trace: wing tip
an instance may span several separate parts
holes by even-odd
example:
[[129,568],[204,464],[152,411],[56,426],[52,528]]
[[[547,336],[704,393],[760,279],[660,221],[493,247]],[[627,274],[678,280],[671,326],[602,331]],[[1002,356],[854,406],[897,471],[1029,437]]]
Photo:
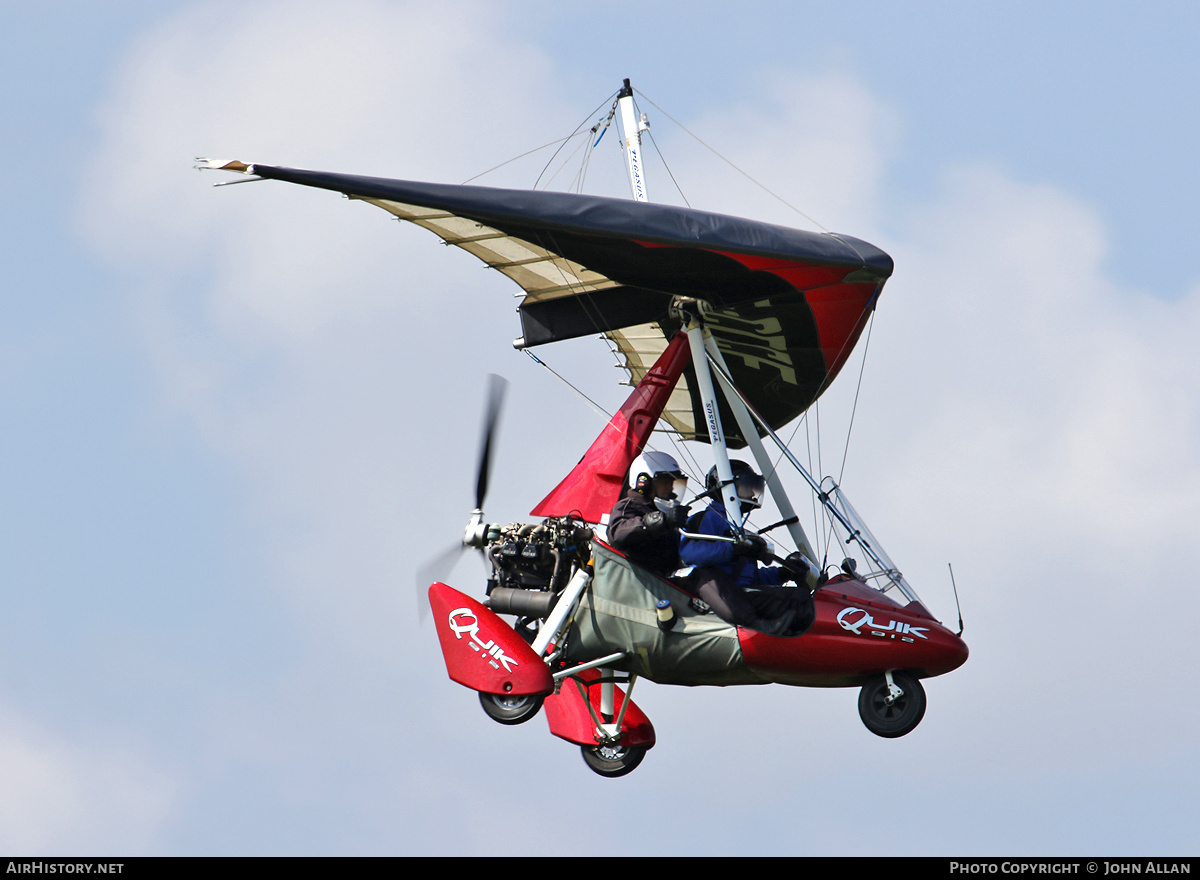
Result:
[[253,163],[246,163],[239,160],[217,159],[202,157],[196,157],[194,167],[199,170],[222,170],[253,175],[255,172]]

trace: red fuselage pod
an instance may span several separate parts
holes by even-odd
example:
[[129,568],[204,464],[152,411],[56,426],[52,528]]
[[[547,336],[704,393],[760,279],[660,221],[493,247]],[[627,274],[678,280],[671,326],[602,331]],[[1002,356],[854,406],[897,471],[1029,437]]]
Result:
[[888,670],[906,670],[921,678],[945,674],[964,664],[969,652],[962,639],[936,621],[918,601],[902,606],[859,581],[843,577],[830,582],[815,594],[816,619],[810,630],[799,638],[779,638],[739,628],[738,634],[745,662],[754,672],[773,682],[798,686],[839,687],[859,685]]
[[[614,686],[614,714],[612,718],[601,716],[601,675],[596,669],[588,669],[568,678],[562,682],[560,692],[544,700],[544,709],[551,733],[567,741],[587,746],[595,745],[597,741],[595,722],[588,708],[589,702],[596,715],[609,724],[619,715],[626,698],[620,686]],[[653,725],[632,699],[622,720],[620,746],[652,747],[656,740]]]
[[472,598],[442,583],[434,583],[429,590],[429,599],[449,677],[464,686],[485,693],[507,695],[539,695],[552,693],[554,688],[552,676],[546,664],[512,628],[493,612]]

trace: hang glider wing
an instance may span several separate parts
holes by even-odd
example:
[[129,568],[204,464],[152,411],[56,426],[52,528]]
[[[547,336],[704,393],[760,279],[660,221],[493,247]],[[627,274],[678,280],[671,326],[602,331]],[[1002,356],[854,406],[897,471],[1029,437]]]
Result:
[[[870,244],[847,236],[808,232],[691,209],[575,194],[422,183],[202,159],[203,165],[335,191],[371,203],[429,230],[511,278],[526,292],[520,308],[524,347],[603,332],[617,346],[634,385],[642,379],[681,327],[668,309],[675,296],[698,299],[736,383],[773,427],[781,427],[802,413],[824,391],[842,367],[894,266],[888,255]],[[663,412],[663,419],[685,439],[707,439],[690,365]],[[735,431],[727,437],[734,448],[745,444]],[[722,420],[728,432],[736,424],[727,411]]]

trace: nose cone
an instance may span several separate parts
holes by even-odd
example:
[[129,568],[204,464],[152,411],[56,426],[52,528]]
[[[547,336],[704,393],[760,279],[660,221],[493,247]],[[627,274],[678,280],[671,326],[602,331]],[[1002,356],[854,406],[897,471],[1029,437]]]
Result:
[[843,687],[861,685],[864,680],[890,670],[908,670],[919,678],[937,677],[964,665],[969,654],[965,641],[931,617],[918,602],[902,608],[857,582],[846,580],[815,593],[816,619],[808,633],[796,638],[779,638],[739,629],[743,658],[749,669],[766,680],[801,686]]
[[943,630],[929,647],[929,656],[926,662],[926,671],[929,676],[941,675],[952,671],[962,666],[969,657],[969,649],[961,637],[952,633],[947,630]]

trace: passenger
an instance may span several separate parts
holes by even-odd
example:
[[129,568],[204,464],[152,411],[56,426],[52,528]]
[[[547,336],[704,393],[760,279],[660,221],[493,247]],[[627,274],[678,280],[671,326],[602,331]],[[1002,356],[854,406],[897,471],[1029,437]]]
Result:
[[[680,553],[684,565],[696,566],[695,592],[719,617],[732,624],[775,636],[796,637],[806,632],[815,620],[815,609],[811,592],[805,586],[784,586],[803,581],[805,576],[782,567],[758,565],[773,559],[766,540],[756,534],[747,532],[733,541],[682,537]],[[715,467],[708,473],[707,488],[713,499],[705,512],[692,517],[688,524],[687,532],[735,539],[735,532],[720,495],[720,483]],[[761,505],[765,486],[763,478],[744,462],[733,460],[730,464],[741,509],[738,513],[739,522]],[[805,572],[811,568],[801,554],[793,554],[786,562]]]
[[680,568],[680,529],[687,519],[687,508],[680,505],[679,500],[686,490],[687,480],[675,460],[668,454],[651,451],[640,455],[631,465],[622,497],[611,511],[607,528],[608,542],[633,562],[662,577],[668,577]]

